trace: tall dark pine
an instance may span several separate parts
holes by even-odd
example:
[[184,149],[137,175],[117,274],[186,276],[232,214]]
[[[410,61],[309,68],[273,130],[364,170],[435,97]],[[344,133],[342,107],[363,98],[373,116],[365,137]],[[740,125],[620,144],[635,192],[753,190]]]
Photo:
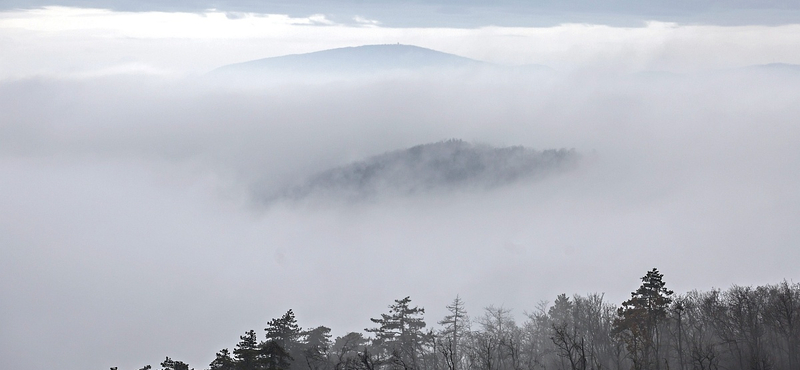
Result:
[[624,341],[635,370],[650,369],[659,370],[661,366],[660,353],[661,348],[660,337],[660,328],[666,319],[667,311],[672,300],[673,291],[667,289],[662,275],[654,268],[643,277],[641,286],[635,291],[631,293],[631,298],[623,303],[618,310],[618,316],[614,322],[614,332]]
[[234,349],[235,367],[238,370],[256,370],[260,368],[260,350],[255,331],[251,330],[240,337],[240,341]]
[[269,369],[289,369],[295,359],[301,358],[302,354],[302,347],[299,342],[302,331],[297,322],[293,312],[290,308],[282,317],[273,319],[268,322],[265,329],[266,333],[266,340],[262,345],[262,353]]
[[163,361],[160,365],[162,366],[163,370],[189,370],[189,365],[181,361],[172,360],[171,358],[167,357],[166,357],[165,361]]
[[289,350],[293,345],[297,344],[299,338],[301,333],[301,329],[298,325],[293,311],[290,308],[282,317],[273,319],[267,323],[267,328],[265,328],[267,340],[274,340],[285,349]]
[[261,350],[260,352],[261,356],[260,361],[261,369],[270,370],[285,370],[290,369],[293,358],[287,351],[274,340],[269,340],[261,344]]
[[376,328],[364,329],[368,332],[376,334],[373,343],[388,354],[391,361],[406,369],[420,369],[419,363],[422,347],[428,342],[428,335],[422,331],[426,324],[423,318],[424,308],[410,306],[410,296],[399,300],[395,300],[395,304],[389,306],[390,310],[388,314],[383,314],[377,319],[373,318],[369,319],[380,326]]
[[227,348],[226,348],[216,353],[216,357],[209,365],[209,370],[236,370],[235,362]]

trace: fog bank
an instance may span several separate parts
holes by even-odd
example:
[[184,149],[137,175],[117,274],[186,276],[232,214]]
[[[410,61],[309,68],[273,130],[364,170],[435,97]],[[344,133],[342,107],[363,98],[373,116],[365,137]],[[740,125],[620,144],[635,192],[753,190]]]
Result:
[[[517,315],[560,293],[604,292],[610,301],[621,302],[636,287],[643,272],[657,266],[675,291],[798,280],[800,204],[800,128],[796,124],[800,75],[790,70],[746,69],[699,74],[571,74],[458,77],[426,75],[246,88],[212,85],[190,79],[126,76],[69,79],[41,77],[0,81],[0,291],[0,355],[10,367],[77,369],[110,366],[134,368],[172,356],[201,369],[213,360],[207,355],[236,341],[240,334],[293,307],[302,326],[328,325],[337,335],[366,328],[393,300],[410,294],[432,324],[445,314],[444,306],[458,293],[473,313],[490,304],[512,307]],[[314,174],[386,152],[451,138],[501,147],[519,145],[534,149],[573,148],[586,156],[576,169],[536,181],[521,181],[505,187],[397,197],[387,194],[367,203],[281,202],[266,207],[253,199],[258,192],[301,182]],[[58,347],[57,356],[38,356],[42,348]]]

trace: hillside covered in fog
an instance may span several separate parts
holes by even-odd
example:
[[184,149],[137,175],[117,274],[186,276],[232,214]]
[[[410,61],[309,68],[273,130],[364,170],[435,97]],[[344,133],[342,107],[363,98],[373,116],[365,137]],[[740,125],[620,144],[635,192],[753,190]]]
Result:
[[368,198],[383,194],[406,195],[439,190],[484,189],[509,184],[522,179],[538,178],[574,168],[577,164],[579,156],[575,150],[560,149],[539,151],[518,146],[496,148],[488,145],[473,144],[460,140],[448,140],[389,152],[319,173],[311,177],[304,183],[286,190],[282,196],[296,199],[314,195],[329,196],[354,200]]

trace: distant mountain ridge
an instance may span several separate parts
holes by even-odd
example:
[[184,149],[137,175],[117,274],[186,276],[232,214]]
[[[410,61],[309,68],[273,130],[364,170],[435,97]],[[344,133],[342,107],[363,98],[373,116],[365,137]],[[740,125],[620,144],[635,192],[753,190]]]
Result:
[[432,191],[471,188],[485,189],[510,184],[523,179],[538,178],[575,168],[580,157],[574,149],[563,149],[539,151],[518,146],[496,148],[486,145],[473,144],[460,140],[453,139],[389,152],[343,166],[325,171],[311,177],[303,184],[286,189],[280,198],[300,199],[313,195],[329,196],[353,200],[364,199],[383,194],[407,195]]
[[796,73],[800,72],[800,65],[796,64],[784,63],[771,63],[767,64],[752,65],[744,68],[745,70],[758,71],[764,71],[787,72]]
[[488,67],[492,64],[456,55],[416,46],[399,44],[385,44],[381,45],[369,45],[332,49],[303,54],[297,54],[267,58],[223,66],[211,72],[214,73],[269,72],[276,73],[357,73],[398,70],[415,70],[427,68]]

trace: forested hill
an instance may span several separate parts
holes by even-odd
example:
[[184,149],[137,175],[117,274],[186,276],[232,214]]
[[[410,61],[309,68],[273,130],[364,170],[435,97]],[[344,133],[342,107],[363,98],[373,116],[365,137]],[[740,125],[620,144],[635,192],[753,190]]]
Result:
[[398,194],[403,195],[440,190],[473,189],[484,189],[509,184],[522,179],[540,178],[574,168],[580,158],[575,150],[560,149],[539,151],[519,146],[497,148],[486,145],[473,144],[460,140],[448,140],[385,153],[368,159],[328,170],[313,176],[304,183],[287,189],[281,196],[296,199],[312,195],[321,195],[354,200],[367,198],[383,194]]

